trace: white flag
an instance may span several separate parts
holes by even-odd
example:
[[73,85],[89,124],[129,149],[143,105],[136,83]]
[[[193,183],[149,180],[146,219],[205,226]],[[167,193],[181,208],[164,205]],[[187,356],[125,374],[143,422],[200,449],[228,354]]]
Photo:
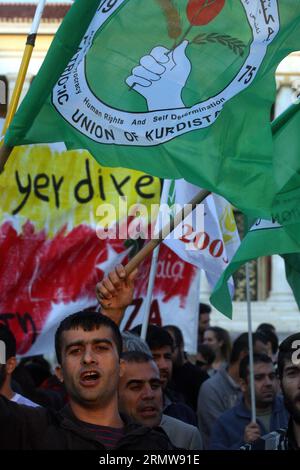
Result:
[[[171,234],[164,242],[168,247],[176,253],[179,257],[205,271],[209,284],[213,288],[219,278],[233,257],[240,244],[240,240],[231,205],[222,197],[211,193],[202,203],[202,211],[198,209],[193,211],[192,216],[185,218],[179,229]],[[182,179],[177,180],[165,180],[161,201],[168,201],[168,205],[174,208],[174,214],[186,204],[202,189],[189,183]],[[230,284],[230,289],[233,294],[233,282],[231,279]],[[198,220],[203,216],[202,220]]]

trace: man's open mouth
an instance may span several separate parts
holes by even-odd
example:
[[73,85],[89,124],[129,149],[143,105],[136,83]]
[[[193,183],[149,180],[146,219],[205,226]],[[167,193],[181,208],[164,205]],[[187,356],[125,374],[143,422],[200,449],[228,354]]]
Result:
[[100,378],[100,374],[98,371],[92,370],[90,371],[86,371],[81,373],[80,376],[80,383],[85,386],[92,386],[96,384]]

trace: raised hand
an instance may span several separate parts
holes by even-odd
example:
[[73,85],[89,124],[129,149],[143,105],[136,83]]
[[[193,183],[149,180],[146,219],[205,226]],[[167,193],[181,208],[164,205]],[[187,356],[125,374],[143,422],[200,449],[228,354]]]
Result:
[[119,265],[100,281],[96,286],[96,295],[101,307],[101,313],[108,316],[118,324],[121,322],[126,308],[133,301],[134,281],[137,275],[137,270],[133,271],[128,277],[123,265]]

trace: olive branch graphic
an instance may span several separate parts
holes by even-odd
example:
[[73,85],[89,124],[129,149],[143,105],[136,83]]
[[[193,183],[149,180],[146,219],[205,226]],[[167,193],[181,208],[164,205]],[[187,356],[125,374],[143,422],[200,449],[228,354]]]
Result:
[[222,45],[230,48],[236,55],[243,57],[246,46],[242,41],[229,35],[224,34],[224,35],[216,33],[201,33],[195,36],[191,42],[194,44],[200,45],[208,43],[218,43]]

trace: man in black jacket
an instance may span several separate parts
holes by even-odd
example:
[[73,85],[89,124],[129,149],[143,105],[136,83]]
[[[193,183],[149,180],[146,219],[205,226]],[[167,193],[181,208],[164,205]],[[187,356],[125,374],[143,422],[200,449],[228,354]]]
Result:
[[60,365],[58,373],[60,380],[64,382],[69,398],[69,405],[58,413],[40,408],[31,408],[15,404],[0,395],[0,449],[37,449],[100,450],[167,450],[173,448],[165,433],[161,430],[141,426],[128,422],[126,418],[119,415],[117,394],[119,377],[122,373],[122,365],[120,365],[120,356],[122,348],[122,339],[118,328],[112,320],[98,313],[84,311],[71,315],[62,321],[55,335],[55,346],[57,358]]

